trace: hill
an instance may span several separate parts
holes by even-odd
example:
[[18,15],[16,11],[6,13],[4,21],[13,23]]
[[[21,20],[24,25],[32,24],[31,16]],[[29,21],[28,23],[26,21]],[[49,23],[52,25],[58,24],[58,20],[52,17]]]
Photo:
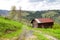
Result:
[[[23,35],[21,36],[23,39],[26,39],[24,38],[26,35],[28,39],[29,35],[32,36],[33,40],[37,40],[38,39],[38,40],[50,40],[50,38],[48,36],[51,36],[57,39],[60,40],[60,31],[59,30],[60,30],[60,24],[55,24],[52,29],[48,28],[48,29],[44,29],[44,28],[31,28],[31,26],[29,27],[28,23],[27,25],[22,24],[21,22],[15,21],[14,20],[9,20],[9,19],[3,17],[0,17],[0,40],[1,40],[1,38],[4,38],[2,40],[7,40],[8,39],[8,40],[15,40],[20,38],[19,36],[21,35]],[[47,37],[45,36],[46,34],[48,35]],[[24,26],[27,30],[24,29]],[[25,35],[25,34],[27,34]],[[23,30],[22,30],[23,29]],[[23,34],[24,34],[24,35]],[[24,36],[24,37],[23,36]],[[34,38],[33,37],[34,37]],[[41,38],[42,37],[42,38]],[[32,39],[31,40],[32,40]]]
[[11,20],[1,17],[0,18],[0,37],[8,37],[9,38],[19,35],[22,27],[22,23],[21,23]]
[[[21,12],[23,20],[24,19],[26,19],[30,21],[35,18],[43,18],[43,15],[48,16],[49,14],[51,17],[52,18],[53,18],[55,22],[60,23],[60,10],[52,10],[40,11],[26,11],[22,10]],[[0,10],[0,15],[5,16],[7,16],[8,15],[10,11],[6,10]],[[17,14],[19,10],[17,10],[16,12]],[[47,14],[47,15],[46,15],[46,14]]]
[[48,19],[49,16],[54,19],[55,22],[60,23],[60,10],[48,10],[46,11],[22,11],[22,17],[25,19],[27,19],[31,21],[32,19],[37,18],[45,18],[42,16],[46,16]]
[[7,16],[9,11],[7,10],[0,10],[0,15],[2,15]]

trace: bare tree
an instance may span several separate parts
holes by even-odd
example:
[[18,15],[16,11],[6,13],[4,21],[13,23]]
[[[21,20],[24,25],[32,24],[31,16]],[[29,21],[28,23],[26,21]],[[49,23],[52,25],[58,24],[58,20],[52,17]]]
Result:
[[9,17],[10,19],[14,19],[14,18],[16,14],[16,7],[14,6],[12,6]]
[[22,20],[22,16],[21,11],[22,13],[21,8],[20,6],[20,8],[17,15],[19,21],[21,22]]

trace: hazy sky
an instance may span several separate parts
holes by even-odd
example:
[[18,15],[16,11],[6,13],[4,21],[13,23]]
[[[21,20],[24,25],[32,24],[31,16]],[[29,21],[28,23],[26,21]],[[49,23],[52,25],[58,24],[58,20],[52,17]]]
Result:
[[22,9],[23,10],[36,10],[34,11],[39,10],[49,10],[56,9],[57,10],[58,9],[59,11],[60,7],[60,0],[0,0],[0,9],[6,10],[10,10],[11,8],[11,6],[15,5],[17,8],[18,10],[20,5]]

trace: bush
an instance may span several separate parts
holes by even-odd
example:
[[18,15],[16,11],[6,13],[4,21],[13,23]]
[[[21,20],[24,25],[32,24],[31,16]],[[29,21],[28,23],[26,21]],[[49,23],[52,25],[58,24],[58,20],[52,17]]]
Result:
[[60,29],[60,24],[56,23],[54,23],[53,29]]

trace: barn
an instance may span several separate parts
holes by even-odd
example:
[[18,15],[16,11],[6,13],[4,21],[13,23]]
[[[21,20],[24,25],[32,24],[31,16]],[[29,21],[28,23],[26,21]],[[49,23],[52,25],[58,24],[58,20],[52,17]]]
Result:
[[49,18],[37,18],[35,19],[34,19],[31,21],[33,29],[34,28],[52,28],[54,23],[53,19]]

